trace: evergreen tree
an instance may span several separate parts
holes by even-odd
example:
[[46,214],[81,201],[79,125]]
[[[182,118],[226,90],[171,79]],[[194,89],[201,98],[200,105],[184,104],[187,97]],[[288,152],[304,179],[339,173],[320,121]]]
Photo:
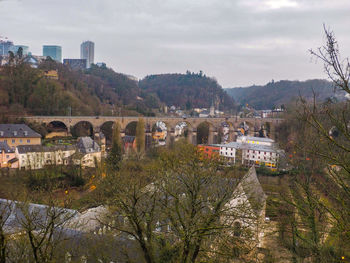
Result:
[[107,164],[110,169],[115,171],[119,170],[121,159],[122,161],[122,146],[120,132],[120,128],[119,123],[115,123],[114,126],[113,134],[112,139],[112,147],[107,159]]
[[136,128],[136,139],[137,151],[139,154],[144,152],[145,148],[145,133],[144,128],[145,130],[145,124],[143,119],[141,117],[138,121]]

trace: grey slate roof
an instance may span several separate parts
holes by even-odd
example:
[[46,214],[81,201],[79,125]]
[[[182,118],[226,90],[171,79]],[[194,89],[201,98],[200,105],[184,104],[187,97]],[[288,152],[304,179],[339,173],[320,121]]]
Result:
[[218,145],[218,146],[223,147],[233,148],[237,149],[248,150],[252,150],[261,151],[277,153],[277,150],[275,146],[271,146],[258,144],[245,143],[235,142],[230,142],[230,143]]
[[100,151],[100,147],[91,137],[85,136],[87,137],[81,137],[79,138],[77,143],[77,147],[79,151],[79,152],[86,153],[91,153],[98,152]]
[[9,147],[7,143],[8,142],[0,142],[0,152],[1,154],[4,150],[5,153],[14,153],[14,150]]
[[252,206],[256,211],[260,211],[263,207],[262,208],[262,204],[266,201],[267,197],[264,192],[258,179],[255,168],[253,165],[249,170],[247,174],[246,173],[240,182]]
[[23,154],[31,152],[53,152],[61,150],[62,151],[74,150],[75,148],[74,146],[70,145],[63,145],[51,146],[33,145],[18,145],[17,148],[19,154]]
[[22,124],[0,124],[0,138],[21,138],[25,137],[32,138],[41,138],[41,135],[37,133],[27,126],[28,125]]
[[246,138],[246,140],[254,141],[258,141],[265,142],[274,143],[274,140],[270,139],[271,138],[259,137],[244,136],[241,136],[241,138],[239,137],[238,139],[242,139],[244,137]]
[[68,209],[56,207],[50,207],[45,205],[37,204],[30,203],[26,204],[20,202],[9,200],[4,199],[0,199],[0,210],[3,217],[6,221],[4,227],[6,233],[10,234],[18,232],[22,229],[22,224],[26,224],[26,219],[22,211],[28,211],[32,218],[34,223],[40,228],[41,224],[45,222],[49,215],[50,211],[55,211],[60,214],[62,213],[73,217],[78,215],[79,213],[75,210]]

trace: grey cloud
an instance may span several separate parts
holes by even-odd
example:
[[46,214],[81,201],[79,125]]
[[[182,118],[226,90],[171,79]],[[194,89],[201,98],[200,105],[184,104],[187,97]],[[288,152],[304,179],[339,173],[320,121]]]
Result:
[[80,42],[89,38],[96,43],[96,60],[105,62],[116,70],[141,77],[154,73],[195,71],[204,70],[208,75],[215,76],[224,87],[264,83],[272,79],[304,79],[324,76],[321,65],[312,64],[307,50],[322,44],[323,40],[322,23],[329,25],[336,33],[344,54],[350,54],[349,18],[350,6],[347,0],[330,1],[326,0],[281,0],[287,4],[276,7],[274,0],[198,0],[194,1],[176,0],[73,0],[27,0],[23,1],[8,0],[0,2],[0,15],[7,26],[0,31],[0,35],[6,35],[17,43],[28,44],[34,53],[40,53],[42,44],[55,43],[62,45],[64,57],[78,57]]

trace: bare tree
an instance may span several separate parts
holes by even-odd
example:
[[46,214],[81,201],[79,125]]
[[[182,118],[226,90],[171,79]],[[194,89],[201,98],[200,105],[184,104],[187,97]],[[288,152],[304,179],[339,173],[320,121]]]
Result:
[[65,240],[70,237],[66,231],[70,228],[69,221],[74,217],[76,213],[75,211],[57,207],[56,207],[52,201],[49,206],[16,202],[14,212],[18,226],[22,230],[24,234],[23,238],[26,242],[29,255],[27,256],[36,263],[51,262],[55,258],[59,245]]
[[[214,258],[214,254],[219,253],[218,242],[225,236],[234,236],[235,223],[239,220],[243,223],[240,231],[251,232],[257,216],[251,211],[256,208],[253,204],[248,205],[238,176],[230,169],[223,168],[219,160],[204,160],[194,146],[184,143],[176,146],[174,151],[163,153],[156,162],[144,167],[139,164],[125,167],[125,165],[117,175],[111,175],[107,184],[110,185],[111,196],[108,202],[111,212],[102,222],[122,236],[134,241],[140,246],[145,262],[196,262],[209,257]],[[248,234],[242,235],[235,238],[247,238]]]
[[[291,249],[294,254],[302,257],[309,256],[312,262],[329,262],[340,258],[350,252],[350,209],[350,104],[348,100],[336,101],[329,100],[325,102],[318,102],[315,94],[314,101],[310,103],[301,98],[293,118],[297,128],[290,127],[294,132],[291,141],[290,155],[296,174],[293,178],[285,201],[289,207],[289,219],[292,242]],[[325,72],[334,84],[334,90],[343,95],[347,98],[350,94],[349,84],[350,72],[349,59],[342,59],[334,33],[328,29],[324,27],[326,41],[325,45],[315,50],[310,50],[311,54],[323,62]],[[301,254],[300,248],[304,249]]]

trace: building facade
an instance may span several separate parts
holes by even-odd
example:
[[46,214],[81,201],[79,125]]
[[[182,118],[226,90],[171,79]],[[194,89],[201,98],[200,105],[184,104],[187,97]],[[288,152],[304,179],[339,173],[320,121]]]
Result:
[[90,41],[86,41],[82,43],[80,47],[81,54],[80,57],[82,59],[86,59],[86,68],[90,68],[91,64],[95,63],[94,62],[94,42]]
[[278,164],[280,156],[280,151],[276,148],[275,143],[272,139],[266,138],[254,137],[242,136],[237,138],[237,141],[219,145],[220,149],[220,156],[224,158],[227,162],[231,164],[240,163],[246,166],[264,166],[273,170],[277,169]]
[[62,61],[62,48],[61,46],[51,45],[44,45],[43,48],[43,56],[47,57],[51,57],[54,60],[61,63]]
[[220,154],[219,155],[220,149],[220,145],[198,145],[198,148],[200,152],[203,156],[204,158],[208,158],[210,159],[214,158],[218,158]]
[[13,47],[13,42],[11,41],[6,41],[0,40],[0,56],[8,56],[8,52],[11,51],[12,45]]
[[6,142],[0,142],[0,168],[18,168],[18,160],[16,157],[15,150],[11,149]]
[[277,150],[275,148],[262,145],[248,145],[248,147],[243,148],[242,151],[242,164],[246,165],[247,166],[264,166],[273,170],[277,168],[278,158],[279,160],[279,154]]
[[22,54],[23,56],[27,56],[29,53],[29,47],[24,45],[13,45],[12,47],[11,45],[10,51],[14,53],[14,54],[18,54],[17,53],[20,47],[21,49],[22,47]]
[[101,148],[97,142],[95,141],[90,137],[86,136],[87,137],[81,137],[78,139],[77,146],[77,150],[71,157],[73,164],[78,165],[79,165],[83,168],[90,167],[96,167],[96,164],[101,162],[102,153],[101,152]]
[[76,151],[74,146],[68,145],[63,145],[47,147],[39,145],[21,145],[16,148],[16,155],[19,161],[19,168],[29,170],[41,169],[49,165],[67,165],[69,157],[73,155]]
[[63,64],[70,67],[71,69],[76,70],[82,70],[86,69],[87,61],[86,59],[64,59],[63,62]]
[[235,164],[236,162],[236,153],[240,148],[241,150],[241,144],[240,144],[236,142],[230,142],[230,143],[222,145],[220,145],[220,156],[224,157],[227,162],[230,163]]
[[41,143],[41,135],[37,133],[27,126],[28,125],[22,124],[0,124],[0,142],[6,142],[10,148],[14,149],[16,147],[20,145],[40,145]]

